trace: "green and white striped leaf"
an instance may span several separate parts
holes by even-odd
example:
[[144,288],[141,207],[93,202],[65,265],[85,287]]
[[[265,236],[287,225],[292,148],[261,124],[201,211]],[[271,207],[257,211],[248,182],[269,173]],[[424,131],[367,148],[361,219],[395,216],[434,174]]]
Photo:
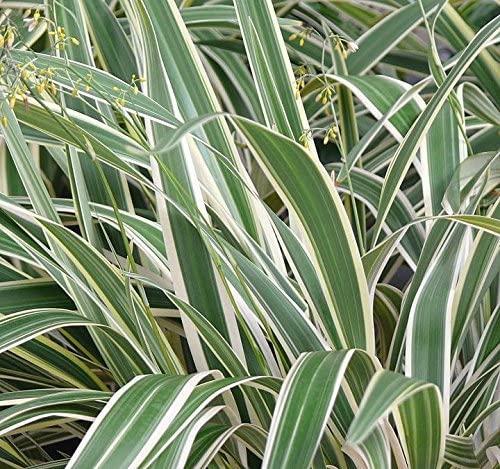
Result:
[[441,401],[439,391],[434,385],[402,376],[386,370],[377,372],[373,378],[347,435],[347,442],[351,445],[356,445],[362,442],[372,430],[375,423],[392,411],[398,427],[402,432],[401,436],[405,453],[410,467],[440,467],[444,456],[446,427],[443,419]]
[[[368,299],[368,290],[362,269],[361,261],[347,217],[338,195],[326,173],[316,162],[306,156],[305,150],[296,143],[253,122],[239,118],[234,120],[239,129],[245,136],[256,158],[268,177],[273,181],[280,196],[286,201],[288,208],[296,214],[307,237],[307,242],[316,265],[322,275],[321,280],[334,321],[338,325],[341,342],[340,347],[358,347],[373,350],[372,320]],[[330,236],[335,236],[335,249],[330,242]],[[312,193],[308,188],[315,187],[318,192]],[[294,186],[294,192],[290,191],[290,186]]]
[[139,467],[160,438],[165,430],[179,412],[197,384],[207,376],[207,372],[191,376],[139,376],[115,393],[88,431],[80,446],[71,459],[67,467],[106,467],[125,464],[129,467]]
[[374,240],[378,237],[381,227],[394,200],[395,194],[401,183],[418,148],[444,103],[461,76],[489,41],[497,35],[500,22],[500,18],[494,18],[482,28],[463,52],[443,83],[426,107],[415,122],[396,152],[385,177],[385,184],[380,198],[379,211],[374,229],[375,233]]
[[278,398],[266,445],[263,462],[263,467],[267,468],[298,467],[310,467],[320,443],[322,434],[326,426],[346,369],[353,352],[338,351],[340,352],[317,352],[301,355],[289,372],[284,382]]

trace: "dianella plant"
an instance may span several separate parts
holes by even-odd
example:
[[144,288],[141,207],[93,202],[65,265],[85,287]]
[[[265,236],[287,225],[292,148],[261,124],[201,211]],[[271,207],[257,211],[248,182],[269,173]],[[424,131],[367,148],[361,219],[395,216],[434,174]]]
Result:
[[422,469],[499,467],[499,254],[500,110],[499,49],[500,8],[496,0],[0,0],[0,468],[9,468],[340,468]]

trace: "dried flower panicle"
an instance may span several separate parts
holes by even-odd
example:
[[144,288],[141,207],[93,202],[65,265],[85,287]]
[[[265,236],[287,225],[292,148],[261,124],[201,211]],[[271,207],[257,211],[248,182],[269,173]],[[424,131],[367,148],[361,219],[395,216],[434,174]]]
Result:
[[[46,99],[48,95],[57,96],[58,88],[53,79],[56,73],[55,68],[37,68],[35,59],[24,64],[10,58],[10,54],[4,54],[0,64],[0,74],[7,77],[5,85],[7,89],[7,103],[12,109],[20,99],[28,106],[30,94],[40,95],[41,99]],[[34,10],[26,9],[23,15],[23,21],[30,33],[44,20],[49,26],[48,35],[52,38],[53,50],[62,51],[71,44],[76,46],[80,44],[78,38],[69,35],[64,27],[55,24],[47,18],[43,17],[39,9]],[[146,82],[145,78],[132,74],[130,86],[121,88],[117,87],[112,88],[116,95],[110,97],[111,101],[120,109],[126,106],[127,95],[140,93],[141,83]],[[75,98],[79,97],[81,92],[90,92],[92,88],[93,77],[90,71],[86,76],[74,80],[69,76],[73,86],[69,92]],[[17,36],[16,27],[8,24],[0,29],[0,47],[8,50],[12,48]]]

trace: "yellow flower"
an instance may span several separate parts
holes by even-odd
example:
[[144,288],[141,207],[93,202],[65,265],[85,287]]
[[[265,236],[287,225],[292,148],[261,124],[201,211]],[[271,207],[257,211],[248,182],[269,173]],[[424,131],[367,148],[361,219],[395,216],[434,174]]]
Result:
[[338,130],[336,126],[332,124],[327,130],[324,137],[323,142],[324,145],[328,144],[329,141],[336,141],[337,139],[338,134]]
[[289,37],[289,41],[293,41],[298,39],[299,43],[299,46],[304,46],[305,42],[306,39],[311,35],[313,31],[312,28],[307,28],[297,33],[292,33]]
[[306,148],[310,147],[309,146],[309,139],[311,135],[311,131],[309,129],[305,129],[299,137],[299,143],[300,143]]
[[45,91],[46,85],[46,81],[44,80],[36,85],[35,87],[38,93],[41,94]]
[[8,48],[12,48],[15,39],[15,35],[14,32],[12,28],[9,28],[6,34],[5,41],[7,49]]
[[299,98],[302,90],[305,86],[305,81],[303,77],[301,77],[296,80],[295,93],[296,98]]
[[320,102],[324,105],[325,105],[330,101],[333,94],[332,88],[329,85],[326,87],[319,93],[318,94],[315,99],[315,102]]

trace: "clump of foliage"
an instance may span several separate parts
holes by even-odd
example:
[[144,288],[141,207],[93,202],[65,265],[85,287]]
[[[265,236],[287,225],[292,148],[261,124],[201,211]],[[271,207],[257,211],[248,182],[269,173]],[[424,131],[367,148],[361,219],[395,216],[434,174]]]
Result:
[[420,0],[347,1],[197,0],[7,0],[0,3],[0,391],[0,467],[146,468],[150,467],[383,468],[492,467],[498,463],[499,295],[499,157],[498,4],[493,0],[472,1]]

